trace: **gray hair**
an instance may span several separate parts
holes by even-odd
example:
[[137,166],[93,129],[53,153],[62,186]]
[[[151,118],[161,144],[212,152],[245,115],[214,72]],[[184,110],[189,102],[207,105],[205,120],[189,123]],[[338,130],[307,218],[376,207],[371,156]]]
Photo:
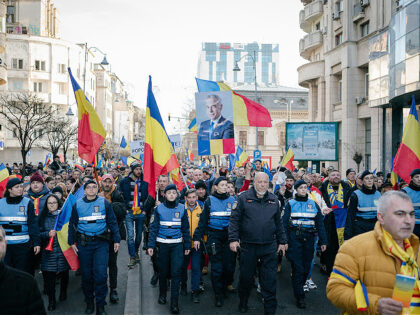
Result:
[[0,233],[4,238],[6,235],[6,234],[4,229],[0,224]]
[[211,98],[215,99],[217,103],[221,105],[222,104],[222,100],[221,99],[218,95],[214,94],[210,94],[212,95],[209,95],[208,94],[207,99]]
[[388,210],[390,204],[393,199],[398,198],[399,198],[404,201],[412,203],[411,202],[411,198],[405,193],[401,191],[398,191],[392,190],[383,194],[378,201],[378,212],[382,213],[384,216]]

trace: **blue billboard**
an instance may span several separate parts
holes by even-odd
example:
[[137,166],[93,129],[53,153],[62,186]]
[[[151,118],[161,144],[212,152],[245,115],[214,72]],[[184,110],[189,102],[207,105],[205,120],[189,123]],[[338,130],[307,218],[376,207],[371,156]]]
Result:
[[286,123],[286,151],[290,146],[294,154],[294,160],[315,161],[338,161],[338,156],[337,142],[338,134],[338,126],[336,122],[329,122],[315,123],[311,122],[309,123]]

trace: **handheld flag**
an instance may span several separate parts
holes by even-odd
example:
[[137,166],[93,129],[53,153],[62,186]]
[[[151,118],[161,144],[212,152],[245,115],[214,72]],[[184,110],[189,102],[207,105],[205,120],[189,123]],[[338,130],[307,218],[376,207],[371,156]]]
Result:
[[290,146],[289,148],[281,163],[281,165],[285,167],[291,171],[295,170],[294,169],[293,161],[294,159],[294,154]]
[[[390,180],[391,182],[393,191],[394,190],[398,190],[399,185],[398,178],[397,174],[393,171],[393,167],[392,165],[391,172]],[[392,160],[392,164],[393,166],[394,159]]]
[[96,154],[106,137],[106,132],[95,110],[83,92],[73,76],[70,68],[68,68],[69,75],[71,80],[78,108],[78,152],[80,157],[88,163],[92,163]]
[[46,157],[43,167],[43,170],[46,171],[49,164],[51,163],[50,154],[47,154]]
[[393,171],[399,176],[407,183],[410,183],[411,178],[410,174],[413,169],[420,168],[420,129],[418,117],[416,107],[414,95],[413,94],[412,101],[410,110],[404,130],[402,140],[393,162]]
[[243,166],[248,162],[249,158],[248,154],[244,151],[243,150],[240,146],[238,146],[236,152],[235,156],[236,158],[236,166],[238,167]]
[[189,161],[193,161],[194,160],[194,156],[191,150],[188,149],[188,155]]
[[229,172],[233,169],[236,164],[236,156],[233,154],[229,154]]
[[164,126],[152,89],[152,80],[150,75],[149,77],[148,92],[147,101],[145,131],[144,162],[144,179],[148,184],[148,191],[150,196],[155,197],[155,186],[159,175],[166,174],[175,169],[180,167],[172,146]]
[[267,109],[263,106],[233,91],[229,86],[224,83],[205,80],[200,79],[196,78],[197,86],[199,92],[224,91],[232,91],[233,114],[234,118],[234,125],[239,126],[272,127],[271,121],[271,117]]
[[0,166],[0,198],[2,198],[6,188],[9,177],[9,172],[8,170],[3,163]]
[[196,118],[195,116],[194,118],[191,122],[188,128],[190,132],[192,132],[197,133],[197,129]]
[[268,163],[265,161],[263,161],[263,163],[264,173],[265,173],[269,176],[269,180],[272,181],[273,177],[273,175],[272,175],[270,170],[268,166]]
[[127,143],[124,136],[123,135],[120,145],[120,147],[124,149],[127,147]]
[[180,170],[178,167],[170,172],[170,178],[171,178],[173,183],[176,185],[178,190],[181,191],[182,191],[185,186],[185,184],[181,177]]

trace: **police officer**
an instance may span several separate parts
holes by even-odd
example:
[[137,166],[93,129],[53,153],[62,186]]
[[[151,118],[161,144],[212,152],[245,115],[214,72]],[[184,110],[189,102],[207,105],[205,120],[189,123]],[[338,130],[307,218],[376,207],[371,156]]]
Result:
[[362,233],[368,232],[373,230],[377,219],[377,203],[381,195],[374,185],[374,175],[369,170],[365,170],[360,176],[363,183],[361,188],[354,191],[349,200],[348,210],[344,233],[344,239],[346,240]]
[[233,206],[229,229],[229,236],[230,248],[234,253],[241,247],[240,260],[240,273],[238,290],[240,299],[239,311],[244,314],[248,308],[248,300],[258,260],[261,260],[260,271],[260,277],[261,293],[264,299],[264,306],[265,314],[275,314],[277,304],[276,297],[276,285],[277,253],[281,251],[285,253],[287,240],[284,232],[284,228],[281,219],[281,206],[276,196],[268,191],[269,181],[268,175],[262,172],[257,172],[254,181],[254,187],[243,193],[238,196],[238,203]]
[[405,187],[401,190],[405,192],[410,196],[410,197],[412,201],[415,212],[416,225],[415,226],[414,231],[413,233],[420,237],[420,169],[414,169],[410,174],[411,180],[409,184],[410,185]]
[[303,287],[309,274],[313,257],[314,251],[315,234],[318,234],[322,252],[325,252],[327,241],[323,221],[323,217],[320,209],[316,202],[308,198],[307,183],[303,180],[298,180],[294,186],[296,193],[293,199],[289,200],[285,207],[283,218],[284,227],[287,231],[288,247],[287,257],[291,264],[292,270],[292,284],[297,307],[302,309],[307,307],[304,300],[305,294]]
[[40,251],[40,236],[37,218],[35,214],[33,202],[29,198],[23,197],[23,187],[20,178],[10,178],[7,183],[4,198],[0,200],[0,224],[6,232],[6,238],[8,247],[5,259],[6,265],[32,274],[31,250],[33,246],[33,251],[36,256]]
[[91,315],[94,311],[94,295],[96,299],[96,314],[106,314],[104,308],[107,291],[107,273],[109,254],[109,242],[112,240],[114,244],[113,250],[117,253],[120,243],[120,236],[116,219],[110,203],[103,197],[98,197],[98,186],[95,181],[89,180],[84,185],[85,196],[74,204],[69,224],[69,233],[68,242],[79,257],[80,266],[82,278],[82,287],[87,305],[85,313]]
[[229,249],[228,232],[229,221],[232,209],[236,201],[234,197],[228,195],[227,190],[227,179],[222,176],[217,178],[214,182],[215,192],[204,202],[204,208],[200,216],[200,220],[197,228],[194,234],[194,247],[197,251],[200,247],[200,242],[206,230],[208,235],[207,244],[207,248],[210,255],[211,267],[211,275],[213,288],[215,295],[215,305],[219,307],[223,306],[223,298],[227,292],[227,287],[233,280],[234,253]]
[[184,259],[184,252],[186,256],[190,253],[191,241],[189,230],[188,214],[186,212],[183,204],[178,203],[177,199],[178,195],[176,185],[172,184],[165,187],[165,201],[157,206],[151,219],[148,244],[148,253],[151,257],[158,251],[157,259],[159,272],[159,295],[158,304],[166,304],[167,279],[169,271],[171,275],[171,300],[170,309],[173,314],[178,314],[179,310],[178,301],[181,276],[181,271]]

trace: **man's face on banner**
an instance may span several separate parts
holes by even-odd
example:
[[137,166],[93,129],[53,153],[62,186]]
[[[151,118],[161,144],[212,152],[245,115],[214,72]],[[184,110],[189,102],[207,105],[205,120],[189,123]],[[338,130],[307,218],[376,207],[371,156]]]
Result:
[[223,106],[218,100],[213,97],[210,97],[206,99],[206,108],[208,117],[213,121],[218,119],[221,115],[222,108]]

